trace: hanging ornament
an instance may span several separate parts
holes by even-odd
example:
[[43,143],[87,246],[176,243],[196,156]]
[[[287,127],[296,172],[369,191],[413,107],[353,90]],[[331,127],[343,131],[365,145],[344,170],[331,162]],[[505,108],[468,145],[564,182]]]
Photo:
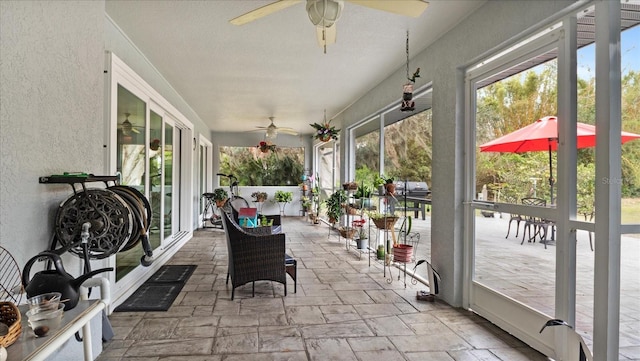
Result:
[[409,82],[403,85],[403,93],[401,106],[400,110],[404,112],[409,111],[415,110],[415,103],[412,99],[413,95],[413,84],[415,83],[415,79],[419,77],[420,68],[418,68],[410,78],[409,73],[409,31],[407,31],[406,40],[406,76]]

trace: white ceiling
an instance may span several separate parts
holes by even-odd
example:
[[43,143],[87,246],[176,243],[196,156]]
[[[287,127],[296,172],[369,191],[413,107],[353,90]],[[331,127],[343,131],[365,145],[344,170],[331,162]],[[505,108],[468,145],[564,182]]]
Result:
[[[405,49],[406,31],[410,31],[410,54],[417,54],[483,4],[485,0],[431,0],[428,9],[418,18],[405,17],[345,2],[343,13],[337,24],[337,43],[329,46],[325,55],[315,40],[315,28],[308,19],[303,2],[242,26],[231,25],[228,20],[274,1],[249,0],[169,1],[138,1],[106,0],[106,13],[127,35],[211,129],[223,132],[254,130],[256,126],[267,126],[272,115],[277,126],[294,128],[301,133],[310,133],[314,130],[307,124],[322,121],[324,108],[328,118],[334,117],[399,68],[404,68],[406,59]],[[398,80],[400,97],[404,78]]]

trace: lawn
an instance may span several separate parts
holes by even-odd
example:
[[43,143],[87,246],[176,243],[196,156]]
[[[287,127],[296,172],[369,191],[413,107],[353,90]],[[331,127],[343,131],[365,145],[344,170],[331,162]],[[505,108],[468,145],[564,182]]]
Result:
[[636,224],[640,223],[640,198],[628,198],[626,199],[622,199],[621,206],[621,218],[622,224]]

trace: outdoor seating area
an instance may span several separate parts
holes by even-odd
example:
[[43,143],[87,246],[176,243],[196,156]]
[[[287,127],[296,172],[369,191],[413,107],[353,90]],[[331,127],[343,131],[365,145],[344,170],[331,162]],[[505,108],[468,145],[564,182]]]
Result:
[[[235,288],[235,298],[231,299],[234,290],[225,282],[228,256],[224,231],[210,228],[196,230],[194,237],[167,263],[174,264],[187,262],[199,265],[174,304],[167,312],[115,313],[109,316],[117,335],[106,346],[96,361],[110,361],[115,359],[167,357],[240,360],[377,360],[463,360],[476,358],[517,361],[547,361],[546,357],[484,319],[471,312],[454,308],[436,298],[435,302],[419,301],[416,295],[429,287],[419,283],[386,282],[381,263],[368,264],[367,260],[345,250],[336,233],[327,239],[326,225],[314,225],[301,217],[284,217],[283,226],[286,236],[286,252],[298,261],[297,293],[284,295],[284,285],[278,282],[260,281]],[[417,226],[428,239],[428,219]],[[426,268],[420,266],[419,271],[427,275]],[[288,286],[295,282],[287,277]]]

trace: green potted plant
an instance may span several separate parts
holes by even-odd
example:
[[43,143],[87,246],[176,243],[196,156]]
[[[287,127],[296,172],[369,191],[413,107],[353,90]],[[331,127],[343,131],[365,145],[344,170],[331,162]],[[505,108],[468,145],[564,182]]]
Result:
[[222,207],[227,199],[228,199],[228,195],[227,191],[222,188],[216,188],[213,192],[213,198],[216,203],[217,207]]
[[327,209],[327,214],[330,223],[335,223],[339,219],[342,212],[342,204],[347,201],[347,196],[344,190],[340,189],[331,195],[325,202]]
[[306,196],[302,196],[301,199],[301,205],[304,212],[308,212],[310,210],[311,206],[311,200],[310,198]]
[[386,179],[382,176],[379,176],[374,179],[373,184],[374,189],[377,189],[380,196],[384,194],[384,184],[386,183]]
[[278,203],[280,210],[281,217],[285,215],[284,211],[287,203],[292,202],[293,198],[293,193],[294,192],[277,190],[274,195],[274,201]]
[[276,202],[281,203],[288,203],[292,201],[293,199],[293,193],[289,191],[283,191],[277,190],[274,195],[274,198]]
[[370,211],[366,213],[371,220],[375,224],[377,228],[382,229],[392,229],[399,217],[394,213],[381,213],[377,211]]
[[355,199],[359,200],[360,206],[362,208],[370,208],[371,206],[371,198],[373,191],[372,187],[366,184],[363,183],[359,185],[357,190],[354,196]]

